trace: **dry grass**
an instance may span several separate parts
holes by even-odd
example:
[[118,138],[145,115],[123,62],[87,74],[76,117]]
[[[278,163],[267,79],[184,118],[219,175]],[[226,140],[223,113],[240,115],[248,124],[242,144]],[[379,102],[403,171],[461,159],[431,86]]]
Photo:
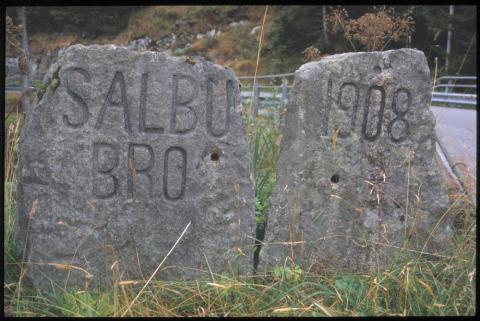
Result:
[[[154,40],[158,40],[165,36],[175,33],[177,37],[177,41],[173,47],[178,48],[185,46],[185,36],[190,34],[205,33],[214,28],[221,30],[221,34],[212,39],[203,38],[194,40],[191,47],[188,51],[188,55],[204,55],[214,62],[233,68],[240,75],[250,75],[254,72],[259,33],[255,35],[250,34],[251,29],[262,22],[263,10],[258,10],[258,6],[242,6],[239,20],[244,19],[254,22],[247,25],[234,28],[228,27],[230,11],[234,10],[235,6],[151,6],[142,8],[134,12],[129,19],[128,28],[114,36],[102,35],[94,39],[82,38],[75,34],[55,33],[34,35],[30,42],[30,48],[33,53],[38,54],[67,47],[77,43],[86,45],[91,44],[106,44],[125,45],[134,39],[147,36]],[[274,19],[267,19],[265,29],[266,31]],[[259,68],[260,74],[265,71],[264,65],[260,63]],[[186,23],[174,24],[179,20],[192,22],[190,24]],[[268,44],[268,33],[264,37],[264,42]],[[275,7],[271,7],[272,15],[275,11]]]
[[[144,36],[148,36],[152,39],[158,39],[170,33],[170,32],[174,27],[172,23],[177,16],[177,12],[167,10],[167,7],[159,6],[151,7],[144,8],[137,12],[133,13],[129,20],[127,31],[121,33],[116,37],[115,41],[127,42],[133,39]],[[148,21],[150,23],[144,23]]]
[[[5,122],[6,127],[5,136],[5,160],[4,175],[5,179],[4,200],[6,206],[5,208],[7,212],[12,212],[14,210],[15,198],[14,200],[15,192],[16,168],[17,170],[19,152],[18,147],[18,143],[20,135],[20,130],[23,122],[24,116],[23,114],[11,114]],[[14,215],[6,215],[4,220],[6,239],[11,241],[11,236],[14,224]]]
[[29,47],[30,51],[34,54],[43,54],[47,52],[64,48],[78,43],[82,44],[86,44],[87,41],[73,34],[55,33],[50,33],[48,34],[38,34],[33,37],[32,38],[29,43]]
[[[119,34],[113,41],[116,43],[125,43],[133,39],[140,37],[147,36],[152,39],[157,40],[173,32],[178,36],[190,33],[204,33],[211,29],[218,24],[227,24],[220,17],[222,13],[231,10],[232,6],[152,6],[150,7],[145,7],[136,12],[134,12],[130,18],[127,30]],[[192,24],[186,24],[174,25],[179,20],[190,20]]]
[[17,108],[20,108],[19,104],[20,98],[20,93],[5,93],[5,115],[6,117],[9,113],[16,112]]
[[251,60],[243,59],[241,60],[236,60],[229,63],[232,64],[228,66],[234,69],[239,76],[247,76],[252,75],[255,69],[255,65]]

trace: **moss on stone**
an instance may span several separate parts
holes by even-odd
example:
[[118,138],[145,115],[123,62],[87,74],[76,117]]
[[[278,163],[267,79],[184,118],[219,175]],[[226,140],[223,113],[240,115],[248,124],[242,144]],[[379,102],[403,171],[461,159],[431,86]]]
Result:
[[59,74],[61,67],[58,67],[54,73],[53,74],[51,79],[50,79],[45,83],[39,86],[37,93],[37,97],[39,102],[43,97],[46,92],[47,88],[51,86],[54,93],[60,84],[60,79]]

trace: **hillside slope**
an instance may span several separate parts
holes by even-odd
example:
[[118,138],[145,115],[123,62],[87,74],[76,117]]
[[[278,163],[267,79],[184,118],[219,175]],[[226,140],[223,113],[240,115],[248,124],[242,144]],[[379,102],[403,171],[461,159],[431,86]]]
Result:
[[[61,31],[45,33],[41,32],[36,33],[29,38],[30,52],[38,59],[53,56],[61,49],[76,43],[85,44],[113,44],[125,46],[139,50],[152,50],[161,51],[168,50],[174,55],[202,56],[211,61],[234,69],[237,75],[253,75],[255,68],[260,30],[264,10],[264,6],[157,6],[153,7],[144,7],[133,11],[128,20],[127,27],[119,33],[112,35],[103,34],[90,36],[80,30],[73,32]],[[263,57],[258,72],[268,72],[268,57]],[[275,12],[275,8],[270,8],[267,17],[265,30],[267,30]],[[268,44],[268,33],[264,37],[264,42]],[[47,61],[39,64],[47,65]]]

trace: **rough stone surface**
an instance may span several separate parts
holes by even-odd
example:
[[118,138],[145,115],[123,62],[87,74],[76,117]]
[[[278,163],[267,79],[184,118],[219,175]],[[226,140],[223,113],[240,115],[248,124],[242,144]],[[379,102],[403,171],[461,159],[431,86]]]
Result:
[[147,50],[150,45],[151,47],[152,42],[155,42],[147,36],[145,36],[145,37],[132,40],[133,41],[130,41],[126,47],[128,49],[136,51],[145,50]]
[[[445,183],[433,158],[435,150],[435,119],[429,108],[431,93],[430,73],[424,54],[411,48],[383,52],[349,53],[326,57],[319,61],[305,64],[296,72],[292,96],[287,108],[283,137],[277,170],[278,181],[266,230],[266,241],[261,254],[263,265],[288,263],[287,256],[306,269],[323,268],[344,268],[358,270],[368,270],[383,266],[392,260],[394,251],[403,246],[403,240],[409,239],[409,249],[437,252],[448,248],[450,229],[449,224],[439,224],[424,248],[429,235],[448,207],[449,202]],[[294,245],[281,242],[299,242]]]
[[235,28],[247,25],[251,22],[247,20],[242,20],[240,21],[236,21],[229,23],[229,25],[231,28]]
[[233,71],[214,64],[155,52],[135,52],[116,46],[87,46],[76,45],[68,48],[48,72],[50,84],[40,102],[27,117],[21,137],[16,238],[22,247],[27,238],[28,276],[37,287],[50,288],[51,281],[61,286],[84,287],[86,280],[91,286],[111,284],[114,273],[116,279],[130,280],[148,279],[190,221],[192,225],[157,274],[156,280],[201,278],[209,276],[207,262],[214,273],[231,272],[247,273],[252,269],[253,249],[255,230],[253,211],[254,189],[249,149],[240,114],[239,87]]

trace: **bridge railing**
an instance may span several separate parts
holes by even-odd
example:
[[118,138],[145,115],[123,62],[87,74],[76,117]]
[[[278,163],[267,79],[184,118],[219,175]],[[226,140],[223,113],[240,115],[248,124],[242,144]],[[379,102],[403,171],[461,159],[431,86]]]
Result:
[[[288,100],[288,90],[293,87],[289,83],[289,79],[293,79],[294,73],[285,73],[279,74],[257,76],[240,76],[238,78],[242,86],[241,91],[241,99],[252,99],[253,111],[253,116],[256,117],[260,108],[260,102],[262,98],[270,98],[277,99],[277,93],[279,92],[281,96],[281,100],[285,105]],[[265,83],[262,86],[259,82]],[[280,83],[279,85],[274,83]]]
[[447,106],[464,105],[477,107],[477,86],[476,84],[477,76],[442,76],[435,81],[432,94],[432,103],[440,103]]
[[[21,91],[22,89],[22,76],[20,75],[7,75],[5,78],[5,91]],[[37,79],[31,79],[30,82],[30,90],[36,90],[36,87],[32,86],[33,82],[37,83],[40,81]]]

